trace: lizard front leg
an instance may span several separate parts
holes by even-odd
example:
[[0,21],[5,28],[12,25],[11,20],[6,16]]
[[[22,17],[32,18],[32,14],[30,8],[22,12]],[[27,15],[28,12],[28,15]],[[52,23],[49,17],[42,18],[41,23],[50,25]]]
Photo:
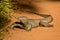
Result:
[[29,32],[30,30],[31,32],[32,25],[31,24],[27,24],[25,28],[25,30]]

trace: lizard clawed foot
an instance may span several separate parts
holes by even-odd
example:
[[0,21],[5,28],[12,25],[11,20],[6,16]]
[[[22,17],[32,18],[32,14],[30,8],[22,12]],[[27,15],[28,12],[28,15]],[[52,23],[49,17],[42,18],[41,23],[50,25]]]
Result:
[[25,30],[29,32],[30,30],[31,32],[31,27],[25,27]]

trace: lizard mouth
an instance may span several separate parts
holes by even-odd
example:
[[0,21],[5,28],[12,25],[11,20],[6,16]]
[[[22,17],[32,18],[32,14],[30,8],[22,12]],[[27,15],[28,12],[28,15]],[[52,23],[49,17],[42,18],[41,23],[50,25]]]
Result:
[[23,27],[18,26],[20,25],[14,26],[15,28],[24,29],[25,26],[24,25],[22,22],[16,22],[14,23],[19,24]]

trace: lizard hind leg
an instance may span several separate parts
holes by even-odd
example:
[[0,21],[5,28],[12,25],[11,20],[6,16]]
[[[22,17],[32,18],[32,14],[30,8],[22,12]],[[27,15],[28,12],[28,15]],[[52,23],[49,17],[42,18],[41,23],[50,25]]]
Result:
[[49,16],[45,18],[40,20],[40,25],[44,26],[44,27],[48,26],[46,27],[52,27],[54,26],[48,23],[51,23],[53,20],[52,16]]
[[47,17],[43,20],[48,23],[49,23],[53,21],[53,17],[51,15]]
[[53,21],[53,17],[50,15],[40,20],[42,24],[42,22],[48,23],[51,23]]

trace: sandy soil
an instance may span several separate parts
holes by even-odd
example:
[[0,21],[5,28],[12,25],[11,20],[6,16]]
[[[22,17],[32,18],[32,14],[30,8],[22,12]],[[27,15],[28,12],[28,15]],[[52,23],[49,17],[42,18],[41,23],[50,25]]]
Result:
[[[59,18],[60,18],[60,2],[41,2],[41,3],[36,3],[38,8],[39,7],[39,11],[41,13],[49,14],[52,15],[54,19],[52,24],[54,25],[54,27],[48,28],[48,27],[38,27],[38,28],[34,28],[34,29],[32,29],[32,31],[29,32],[26,32],[25,30],[22,30],[22,29],[17,29],[16,27],[15,30],[11,30],[12,34],[10,36],[7,36],[4,40],[60,40],[60,21],[59,21],[60,19]],[[19,12],[17,12],[14,14],[14,16],[19,17],[19,16],[27,16],[28,18],[37,18],[37,19],[41,17],[33,14],[24,13],[24,14],[18,14]],[[12,22],[18,21],[14,18],[12,19]],[[17,15],[17,16],[16,15]]]

